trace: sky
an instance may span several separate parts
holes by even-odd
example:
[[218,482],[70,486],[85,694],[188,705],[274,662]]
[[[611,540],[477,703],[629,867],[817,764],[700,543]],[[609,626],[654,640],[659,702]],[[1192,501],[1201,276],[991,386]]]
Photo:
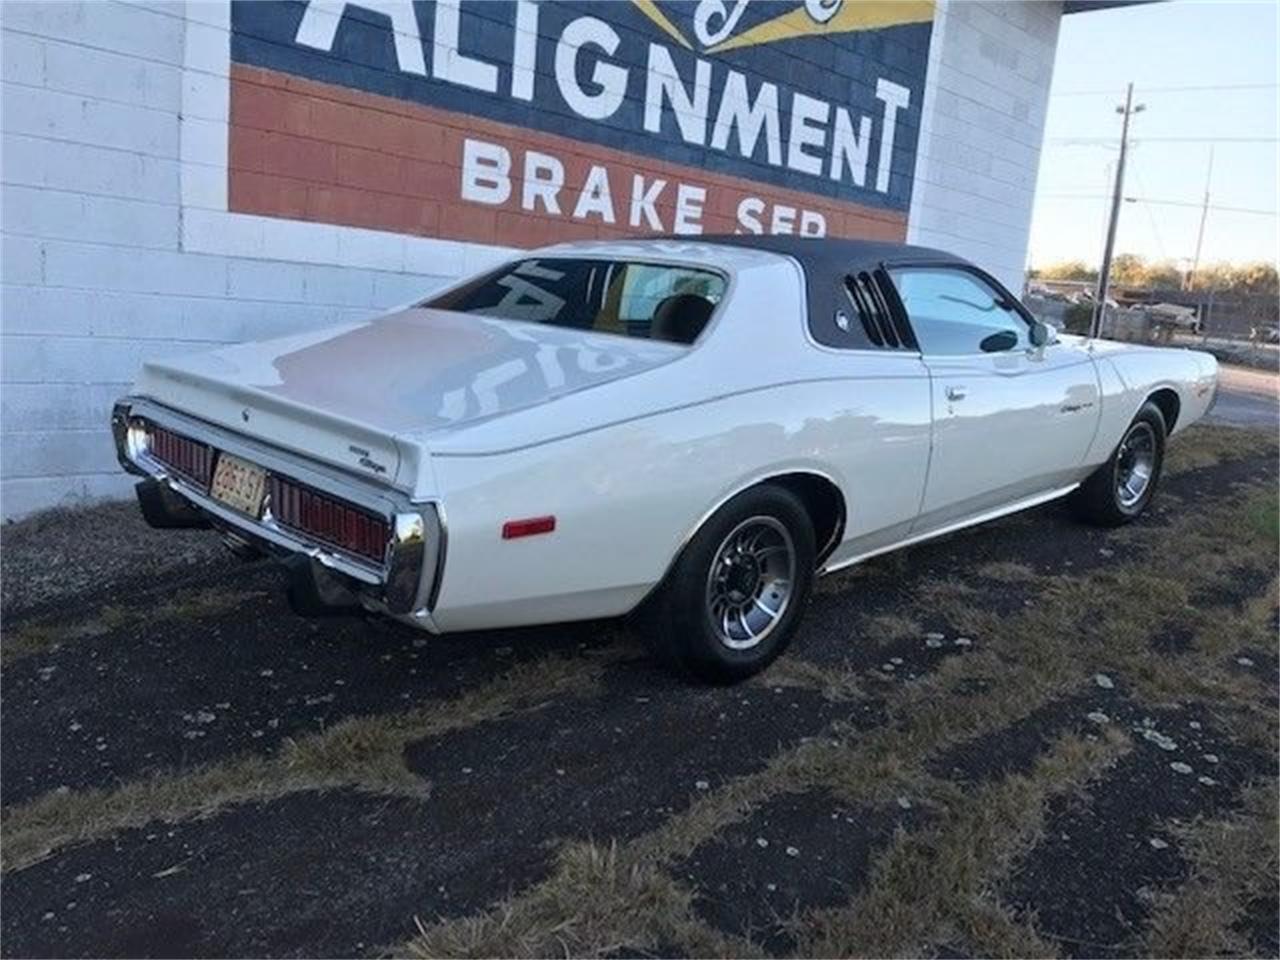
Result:
[[[1069,15],[1062,19],[1032,225],[1029,264],[1036,267],[1074,258],[1096,265],[1101,257],[1122,117],[1115,112],[1130,81],[1135,85],[1134,100],[1147,108],[1132,118],[1124,195],[1141,199],[1122,205],[1115,251],[1189,263],[1194,254],[1211,148],[1214,152],[1208,217],[1200,262],[1278,260],[1278,217],[1216,209],[1224,206],[1274,212],[1278,210],[1278,46],[1280,3],[1233,0],[1174,0],[1154,4]],[[1176,201],[1190,206],[1159,205],[1149,200]],[[1260,138],[1262,142],[1241,142],[1232,138]]]

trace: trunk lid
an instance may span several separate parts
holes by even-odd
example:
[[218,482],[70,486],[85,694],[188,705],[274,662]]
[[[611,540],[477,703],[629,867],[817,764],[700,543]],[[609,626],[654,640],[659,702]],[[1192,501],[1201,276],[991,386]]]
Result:
[[[451,429],[553,400],[557,397],[646,370],[680,356],[686,349],[678,345],[416,307],[382,318],[266,341],[242,344],[144,365],[136,392],[194,416],[287,449],[410,488],[416,486],[425,452],[417,441],[438,430]],[[414,442],[401,436],[412,431]]]

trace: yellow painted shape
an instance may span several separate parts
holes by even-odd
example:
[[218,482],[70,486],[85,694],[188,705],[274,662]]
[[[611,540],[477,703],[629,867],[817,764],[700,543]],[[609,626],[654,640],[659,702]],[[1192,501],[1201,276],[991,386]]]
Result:
[[932,21],[934,17],[934,0],[845,0],[836,15],[824,24],[812,19],[801,6],[771,20],[759,24],[710,48],[707,52],[716,53],[803,36],[845,33]]
[[687,49],[692,49],[691,45],[677,28],[659,8],[654,0],[632,0],[633,4],[649,19],[678,43]]

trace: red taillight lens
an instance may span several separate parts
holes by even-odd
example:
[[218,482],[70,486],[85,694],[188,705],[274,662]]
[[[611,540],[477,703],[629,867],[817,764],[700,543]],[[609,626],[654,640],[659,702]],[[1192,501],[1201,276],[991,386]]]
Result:
[[150,455],[175,472],[207,488],[211,480],[213,460],[213,450],[207,445],[152,424],[148,427]]
[[268,477],[271,512],[275,520],[283,526],[290,527],[324,543],[380,563],[384,561],[391,530],[386,519],[366,512],[337,499],[276,475]]

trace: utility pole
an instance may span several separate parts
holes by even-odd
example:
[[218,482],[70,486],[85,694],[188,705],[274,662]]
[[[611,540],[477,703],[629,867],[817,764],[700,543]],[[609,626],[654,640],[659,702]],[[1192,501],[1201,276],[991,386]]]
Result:
[[1190,273],[1188,277],[1187,288],[1191,289],[1194,283],[1194,278],[1197,271],[1201,256],[1204,233],[1209,205],[1211,180],[1213,167],[1214,149],[1211,145],[1204,197],[1194,257]]
[[1116,107],[1116,112],[1123,115],[1122,133],[1109,221],[1103,256],[1099,276],[1096,301],[1090,336],[1097,337],[1101,331],[1103,316],[1109,292],[1111,267],[1119,213],[1121,207],[1128,140],[1129,122],[1132,115],[1144,110],[1145,106],[1141,104],[1135,106],[1132,102],[1133,84],[1128,83],[1125,105]]

